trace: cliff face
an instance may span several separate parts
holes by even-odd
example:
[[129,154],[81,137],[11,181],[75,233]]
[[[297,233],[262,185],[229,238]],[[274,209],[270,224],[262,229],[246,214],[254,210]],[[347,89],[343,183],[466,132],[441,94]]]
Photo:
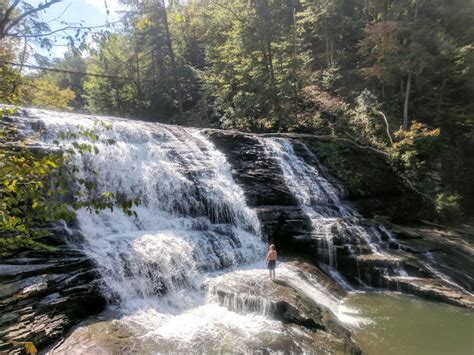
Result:
[[[384,245],[384,253],[372,253],[369,246],[346,230],[332,229],[333,264],[344,278],[355,287],[370,287],[403,291],[432,299],[467,307],[474,307],[474,299],[469,293],[474,287],[472,275],[472,236],[423,226],[407,228],[391,224],[384,217],[405,225],[422,215],[426,215],[426,206],[420,196],[408,187],[392,169],[384,155],[355,145],[351,142],[323,136],[285,134],[264,136],[289,138],[297,155],[313,166],[317,166],[326,179],[335,184],[340,183],[346,189],[346,203],[354,205],[365,218],[359,222],[362,228],[373,229],[381,228],[380,221],[393,228],[391,232],[383,233],[379,243]],[[285,183],[283,172],[274,159],[269,159],[260,136],[219,130],[205,130],[204,132],[225,155],[232,166],[235,180],[243,187],[249,204],[256,209],[265,234],[283,253],[310,258],[317,265],[327,268],[327,262],[321,255],[331,253],[328,246],[320,242],[320,236],[315,234],[309,218]],[[407,272],[410,277],[399,276],[401,270]],[[452,287],[451,280],[463,288]],[[328,205],[323,207],[331,210],[335,206]],[[449,238],[443,239],[444,235],[451,236],[454,241]]]
[[[347,200],[355,206],[359,212],[366,217],[385,216],[401,223],[414,220],[432,213],[429,206],[424,203],[422,198],[405,183],[389,164],[388,159],[384,154],[375,150],[357,145],[350,141],[330,136],[320,136],[304,134],[267,134],[260,137],[279,137],[291,139],[296,153],[312,165],[321,164],[328,170],[329,178],[333,177],[335,181],[343,186],[346,192]],[[212,140],[219,150],[223,151],[235,169],[235,178],[244,186],[249,203],[253,206],[267,206],[271,205],[290,206],[296,206],[297,202],[283,182],[282,172],[274,161],[266,157],[263,146],[256,135],[246,134],[238,132],[215,130],[204,130],[205,134]],[[308,155],[301,143],[311,150],[314,156]],[[315,155],[319,161],[314,161]]]
[[371,217],[379,215],[388,217],[393,220],[403,223],[434,215],[433,205],[427,203],[422,196],[407,185],[393,169],[388,161],[388,157],[381,152],[370,148],[359,146],[350,141],[333,137],[322,137],[307,135],[302,137],[294,136],[297,140],[304,142],[317,157],[322,165],[328,169],[330,173],[346,190],[348,200],[356,207],[358,211],[366,217]]
[[[310,165],[317,166],[321,164],[327,172],[324,177],[336,184],[340,183],[346,191],[346,202],[352,203],[362,215],[368,218],[379,215],[402,221],[410,220],[415,217],[423,204],[420,198],[412,191],[405,186],[399,177],[392,169],[383,155],[356,146],[346,141],[339,141],[329,137],[320,137],[309,135],[270,135],[274,137],[282,137],[291,139],[296,154],[303,158]],[[292,252],[308,252],[308,244],[312,244],[311,238],[307,238],[311,230],[311,222],[299,205],[294,195],[285,182],[283,172],[275,160],[270,158],[265,152],[265,148],[258,136],[236,132],[213,130],[205,130],[204,132],[220,151],[224,152],[233,169],[234,178],[244,189],[248,204],[256,209],[267,236],[285,250]],[[306,147],[310,148],[314,155],[308,153]]]
[[311,228],[311,223],[298,204],[296,199],[286,184],[281,169],[275,160],[268,157],[265,153],[265,148],[257,136],[233,132],[208,130],[204,132],[216,146],[218,150],[224,152],[229,162],[232,166],[234,179],[243,187],[248,205],[256,210],[262,225],[264,234],[286,251],[298,252],[304,250],[305,244],[299,245],[296,239],[291,237],[307,235]]

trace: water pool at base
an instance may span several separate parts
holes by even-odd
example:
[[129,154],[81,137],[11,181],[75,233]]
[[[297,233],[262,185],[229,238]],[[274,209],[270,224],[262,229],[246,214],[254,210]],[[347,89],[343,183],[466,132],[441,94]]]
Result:
[[353,337],[366,355],[474,355],[474,311],[444,304],[427,301],[416,297],[399,294],[387,293],[353,293],[345,300],[342,309],[359,320],[358,326],[353,328]]

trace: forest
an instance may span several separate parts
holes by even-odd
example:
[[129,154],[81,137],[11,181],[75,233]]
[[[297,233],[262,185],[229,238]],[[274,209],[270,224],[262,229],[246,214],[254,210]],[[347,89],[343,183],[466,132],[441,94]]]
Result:
[[[406,182],[427,199],[439,212],[438,218],[450,222],[472,214],[474,208],[473,165],[474,29],[474,3],[469,0],[252,0],[121,1],[125,7],[119,20],[97,29],[66,25],[60,34],[70,47],[61,59],[35,54],[33,48],[51,49],[54,45],[53,36],[57,35],[41,17],[41,11],[59,4],[58,0],[45,1],[36,6],[26,2],[1,0],[0,100],[4,103],[123,117],[198,127],[210,127],[255,132],[295,132],[337,136],[380,151],[386,155]],[[33,57],[37,65],[28,68]]]

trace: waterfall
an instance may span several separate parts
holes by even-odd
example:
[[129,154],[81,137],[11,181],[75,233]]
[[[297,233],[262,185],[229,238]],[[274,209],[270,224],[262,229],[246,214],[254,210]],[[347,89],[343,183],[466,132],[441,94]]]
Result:
[[[118,208],[94,214],[83,209],[76,212],[79,229],[85,240],[84,250],[98,265],[109,297],[120,301],[123,307],[133,309],[149,304],[159,304],[174,311],[190,308],[202,302],[205,297],[203,286],[208,273],[252,263],[264,257],[265,247],[256,212],[247,206],[242,189],[234,182],[227,159],[198,129],[113,118],[88,116],[33,109],[29,109],[25,126],[41,132],[40,142],[48,149],[54,149],[54,144],[61,136],[66,147],[79,143],[94,143],[98,154],[75,155],[73,164],[79,169],[79,178],[94,179],[97,191],[107,191],[126,198],[140,197],[141,204],[135,208],[137,216],[128,216]],[[301,145],[305,155],[312,160],[310,164],[297,154],[290,140],[282,138],[261,138],[267,155],[276,160],[282,171],[284,180],[312,225],[311,236],[318,242],[317,253],[323,267],[341,284],[348,285],[339,272],[339,253],[352,255],[356,262],[358,279],[362,283],[358,260],[361,255],[377,255],[383,252],[381,230],[363,225],[361,216],[343,201],[344,189],[335,183],[306,146]],[[99,130],[100,139],[92,142],[88,136],[70,134],[86,130]],[[111,125],[112,129],[102,128]]]
[[[226,153],[232,166],[211,141],[212,137],[198,129],[106,117],[98,117],[26,108],[14,121],[31,145],[46,150],[63,149],[92,144],[91,153],[75,154],[70,162],[79,179],[94,182],[91,190],[77,184],[71,187],[75,195],[85,199],[106,191],[125,200],[139,198],[140,204],[133,207],[136,214],[126,213],[118,206],[95,213],[84,209],[77,210],[76,222],[64,228],[82,235],[79,245],[98,268],[103,285],[103,291],[110,301],[111,318],[80,327],[64,344],[63,352],[74,353],[77,339],[85,353],[96,353],[100,349],[118,348],[117,338],[127,338],[129,351],[143,353],[196,353],[256,352],[315,353],[315,344],[325,339],[319,350],[326,352],[352,343],[333,319],[356,325],[364,322],[353,309],[340,304],[346,293],[339,285],[350,289],[354,286],[390,287],[383,282],[400,282],[414,277],[408,275],[416,266],[406,263],[407,271],[403,270],[404,255],[395,238],[384,226],[368,222],[346,201],[343,188],[335,182],[308,147],[298,141],[285,138],[252,136],[242,151],[246,157],[238,159],[215,141]],[[304,260],[279,260],[276,282],[271,283],[263,261],[266,249],[264,230],[271,236],[269,225],[278,226],[278,219],[286,215],[304,226],[291,235],[282,234],[282,238],[294,238],[311,252],[325,273]],[[247,204],[243,189],[248,193],[254,178],[265,185],[267,174],[272,174],[272,181],[288,196],[286,205],[280,205],[279,190],[272,190],[278,198],[270,201],[248,198],[253,209]],[[458,285],[429,264],[419,270],[419,276],[434,275],[453,287]],[[241,179],[242,166],[250,167],[246,182]],[[99,136],[84,133],[88,130],[97,131]],[[428,252],[425,257],[434,263],[433,256]],[[253,170],[253,162],[263,164]],[[261,228],[258,215],[265,225]]]
[[[262,142],[268,155],[276,159],[282,171],[286,183],[296,198],[301,208],[311,221],[312,230],[310,235],[318,241],[317,253],[323,267],[339,282],[350,288],[338,272],[338,250],[348,253],[354,257],[358,268],[358,257],[363,254],[379,255],[383,253],[384,244],[381,232],[387,233],[385,229],[378,229],[364,225],[361,216],[343,200],[344,189],[331,180],[324,168],[320,165],[317,159],[305,145],[300,143],[304,153],[312,164],[307,163],[304,158],[295,153],[294,147],[290,140],[285,138],[262,138]],[[358,274],[358,281],[362,283],[359,269]]]
[[[233,179],[231,167],[225,156],[197,129],[105,117],[97,117],[27,108],[15,121],[22,131],[35,137],[31,140],[45,150],[58,149],[57,140],[65,150],[78,144],[94,144],[96,152],[74,155],[71,162],[79,178],[94,181],[93,192],[74,185],[70,188],[82,193],[83,198],[102,192],[109,192],[126,199],[140,197],[141,203],[133,208],[137,215],[129,215],[117,207],[93,213],[84,209],[77,210],[77,223],[73,226],[83,237],[81,248],[96,264],[102,279],[104,292],[111,302],[118,324],[133,334],[139,345],[163,352],[206,352],[223,351],[246,352],[262,349],[262,344],[272,344],[270,348],[301,352],[314,334],[305,328],[289,327],[271,317],[277,306],[266,299],[268,277],[263,260],[267,249],[256,212],[247,205],[243,190]],[[331,242],[334,233],[348,224],[356,228],[355,221],[359,217],[341,202],[341,191],[296,157],[289,142],[276,139],[264,141],[267,147],[281,165],[289,185],[306,213],[312,218],[315,236],[319,234],[326,246],[328,262],[332,269],[337,270],[336,244]],[[278,269],[278,276],[290,290],[339,315],[340,296],[334,296],[321,280],[282,261]],[[84,130],[99,130],[99,140],[83,134]],[[345,321],[352,321],[351,317],[344,315]],[[254,294],[253,285],[261,291]]]
[[[200,290],[204,273],[245,264],[262,258],[265,251],[257,216],[246,204],[242,190],[234,181],[224,155],[195,129],[108,118],[103,117],[100,122],[113,125],[111,130],[102,129],[100,133],[101,139],[94,143],[98,150],[98,154],[76,155],[74,163],[79,169],[79,178],[94,178],[98,190],[112,192],[117,196],[133,197],[138,196],[142,203],[136,208],[137,216],[128,216],[119,208],[101,211],[98,215],[82,209],[77,212],[78,226],[86,241],[85,252],[98,263],[105,285],[112,298],[118,298],[125,307],[135,307],[143,304],[167,301],[167,305],[180,309],[192,306]],[[42,144],[51,149],[62,132],[76,133],[81,129],[98,129],[94,117],[37,110],[29,110],[30,114],[45,125],[42,135]],[[87,137],[77,136],[73,139],[65,140],[66,148],[73,143],[91,143]]]
[[[269,317],[264,293],[254,297],[239,294],[238,285],[253,279],[259,284],[269,278],[263,261],[266,249],[257,214],[246,203],[242,189],[233,180],[230,166],[225,157],[197,129],[103,117],[95,118],[90,116],[33,109],[28,109],[16,122],[25,132],[40,136],[34,141],[46,149],[58,149],[54,141],[85,129],[100,129],[100,139],[94,142],[80,134],[64,141],[66,149],[74,144],[93,143],[97,148],[97,154],[74,155],[72,164],[77,167],[79,178],[94,180],[97,191],[107,191],[126,198],[140,197],[141,204],[133,209],[138,214],[129,216],[119,208],[92,213],[84,209],[77,211],[77,228],[84,238],[82,246],[86,254],[94,260],[102,277],[105,292],[114,305],[110,308],[118,314],[111,326],[132,334],[138,352],[150,353],[163,352],[247,352],[265,348],[285,349],[293,352],[312,349],[304,343],[311,338],[311,331],[288,326]],[[279,270],[280,277],[318,302],[332,308],[335,315],[340,301],[316,282],[302,281],[297,273],[281,264]],[[214,289],[220,285],[230,292],[221,299],[217,299]],[[112,125],[112,130],[102,129],[97,119],[106,125]],[[66,351],[77,352],[72,348]]]

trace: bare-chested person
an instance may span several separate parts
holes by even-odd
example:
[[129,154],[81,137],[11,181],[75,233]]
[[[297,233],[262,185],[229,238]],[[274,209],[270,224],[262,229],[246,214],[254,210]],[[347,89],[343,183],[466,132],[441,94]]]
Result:
[[275,278],[275,272],[277,256],[277,252],[274,244],[270,244],[269,249],[266,259],[267,266],[269,270],[269,275],[272,280],[276,279]]

